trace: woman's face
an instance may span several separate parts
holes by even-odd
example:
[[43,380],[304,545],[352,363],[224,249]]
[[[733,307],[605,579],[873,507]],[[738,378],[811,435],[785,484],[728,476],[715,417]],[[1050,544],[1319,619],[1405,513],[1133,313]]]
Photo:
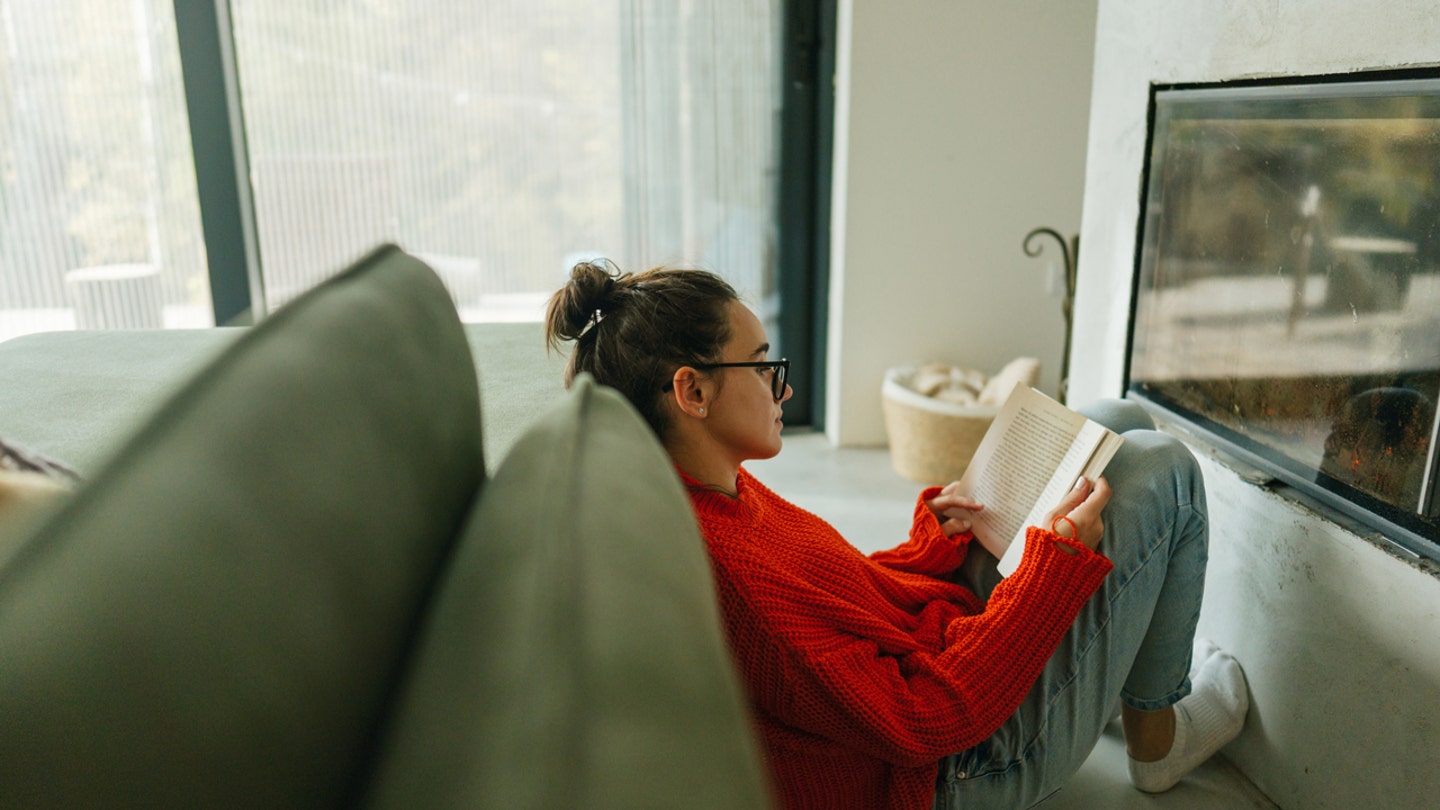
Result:
[[[776,402],[772,392],[772,368],[715,368],[710,373],[718,380],[717,393],[709,408],[707,426],[711,433],[731,454],[735,463],[756,459],[769,459],[781,450],[782,405],[794,392],[787,384],[781,401]],[[739,301],[731,301],[729,314],[731,337],[722,351],[721,362],[754,362],[768,359],[769,343],[764,329],[758,318]]]

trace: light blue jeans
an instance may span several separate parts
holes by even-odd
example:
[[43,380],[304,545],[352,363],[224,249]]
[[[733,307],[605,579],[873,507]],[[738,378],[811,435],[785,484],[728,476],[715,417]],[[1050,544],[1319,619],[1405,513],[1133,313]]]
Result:
[[[1133,401],[1107,400],[1079,410],[1126,438],[1104,475],[1114,493],[1103,514],[1104,532],[1099,549],[1115,566],[1080,613],[1018,710],[985,743],[941,760],[934,808],[1025,808],[1055,793],[1087,758],[1114,713],[1117,697],[1133,708],[1153,711],[1172,705],[1190,692],[1189,671],[1192,645],[1201,602],[1208,548],[1208,523],[1203,482],[1193,456],[1180,441],[1155,431],[1149,415]],[[984,599],[999,580],[994,557],[974,545],[960,575]]]

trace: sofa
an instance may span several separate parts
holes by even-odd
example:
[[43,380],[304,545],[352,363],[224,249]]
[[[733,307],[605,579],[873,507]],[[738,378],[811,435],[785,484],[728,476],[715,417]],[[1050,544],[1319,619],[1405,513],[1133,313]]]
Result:
[[622,397],[582,376],[567,392],[559,384],[563,359],[546,353],[538,324],[463,325],[435,272],[388,244],[249,328],[203,330],[47,333],[0,342],[0,437],[76,469],[81,483],[48,507],[6,526],[0,549],[0,807],[253,807],[756,808],[771,802],[738,680],[725,649],[708,562],[681,484],[658,442]]

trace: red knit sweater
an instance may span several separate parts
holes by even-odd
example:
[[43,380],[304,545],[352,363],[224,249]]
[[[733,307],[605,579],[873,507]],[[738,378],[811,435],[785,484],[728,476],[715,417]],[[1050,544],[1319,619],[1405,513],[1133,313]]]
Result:
[[[922,809],[932,805],[939,760],[985,740],[1015,711],[1082,606],[1112,567],[1104,557],[1051,533],[1032,528],[1021,566],[997,586],[986,605],[966,588],[943,579],[961,564],[972,535],[946,538],[924,501],[939,491],[927,488],[917,500],[910,539],[898,548],[864,556],[821,519],[780,498],[742,469],[738,479],[738,499],[704,489],[683,473],[710,552],[729,643],[745,683],[777,795],[785,808]],[[1079,553],[1067,554],[1044,540],[1059,540]]]

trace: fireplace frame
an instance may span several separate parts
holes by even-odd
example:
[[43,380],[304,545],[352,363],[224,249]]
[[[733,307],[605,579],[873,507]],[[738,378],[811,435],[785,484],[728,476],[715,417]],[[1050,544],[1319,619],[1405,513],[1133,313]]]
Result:
[[[1204,83],[1151,84],[1124,371],[1125,396],[1139,401],[1221,451],[1372,530],[1413,556],[1440,562],[1440,315],[1440,299],[1411,294],[1413,284],[1440,292],[1440,68]],[[1332,444],[1343,445],[1340,415],[1383,393],[1413,390],[1424,400],[1385,425],[1405,423],[1406,439],[1393,441],[1413,470],[1423,454],[1423,472],[1390,490],[1335,463]],[[1343,343],[1358,343],[1362,325],[1373,332],[1395,329],[1400,343],[1419,334],[1436,348],[1414,367],[1408,349],[1368,354]],[[1425,188],[1401,226],[1392,190],[1375,205],[1355,189],[1386,185]],[[1223,329],[1227,317],[1239,334],[1265,338],[1265,362],[1242,360]],[[1386,161],[1387,145],[1403,156],[1433,140],[1434,175],[1403,158]],[[1284,189],[1273,199],[1224,182],[1227,176]],[[1222,313],[1204,311],[1203,286],[1220,292]],[[1243,239],[1197,220],[1233,218]],[[1238,305],[1245,284],[1269,304]],[[1367,426],[1396,410],[1367,409]],[[1362,281],[1389,296],[1371,302]],[[1343,315],[1348,303],[1356,325],[1347,333]],[[1330,429],[1321,448],[1314,443],[1327,419]],[[1283,422],[1302,441],[1275,430]],[[1357,145],[1380,143],[1373,156]],[[1408,507],[1411,486],[1419,486],[1412,510]],[[1362,465],[1358,438],[1353,468]],[[1314,338],[1324,328],[1339,338]],[[1202,342],[1221,334],[1213,350]]]

